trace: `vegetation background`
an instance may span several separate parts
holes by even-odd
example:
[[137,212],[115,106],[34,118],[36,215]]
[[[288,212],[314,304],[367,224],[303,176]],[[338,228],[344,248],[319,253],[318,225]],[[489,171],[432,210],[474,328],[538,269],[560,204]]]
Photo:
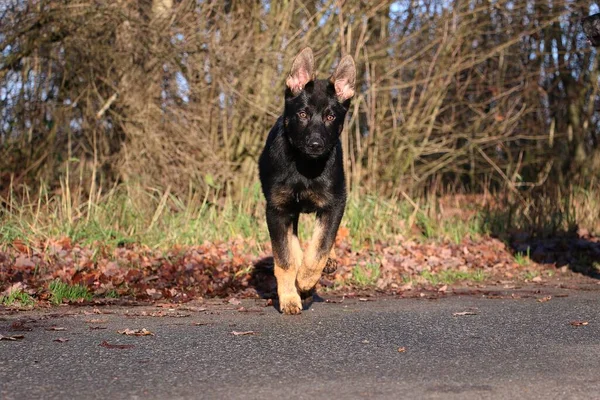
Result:
[[577,0],[279,0],[137,0],[98,1],[82,0],[7,0],[0,3],[0,242],[3,247],[66,236],[76,242],[100,242],[118,246],[134,242],[158,248],[248,237],[258,253],[267,239],[256,163],[268,132],[282,110],[285,77],[295,54],[306,45],[314,48],[319,76],[327,76],[343,54],[352,54],[358,66],[358,88],[342,138],[350,199],[342,230],[356,247],[383,241],[395,242],[414,236],[460,242],[466,238],[491,234],[508,238],[520,231],[539,238],[571,233],[592,234],[599,232],[600,112],[598,105],[598,55],[584,39],[580,19],[599,10],[593,2]]

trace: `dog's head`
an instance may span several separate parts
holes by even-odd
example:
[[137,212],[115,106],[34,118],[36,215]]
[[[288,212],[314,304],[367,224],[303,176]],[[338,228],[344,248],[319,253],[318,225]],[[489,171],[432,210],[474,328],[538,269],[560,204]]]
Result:
[[329,153],[336,144],[343,127],[343,123],[350,104],[350,100],[354,95],[356,72],[355,64],[351,56],[347,55],[342,58],[332,76],[326,80],[315,80],[313,54],[311,48],[305,48],[294,60],[290,73],[286,81],[284,124],[286,135],[293,146],[304,155],[313,158],[319,158]]
[[600,47],[600,13],[598,13],[587,17],[582,20],[582,24],[583,30],[588,39],[592,45],[596,47]]

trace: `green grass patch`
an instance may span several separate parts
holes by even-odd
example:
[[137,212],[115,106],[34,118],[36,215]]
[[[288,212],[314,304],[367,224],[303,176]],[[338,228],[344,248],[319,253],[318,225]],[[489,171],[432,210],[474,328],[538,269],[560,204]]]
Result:
[[530,248],[528,247],[526,252],[519,252],[515,253],[514,258],[516,263],[520,266],[525,266],[529,265],[530,261]]
[[[133,244],[142,244],[154,249],[168,249],[174,245],[189,246],[209,242],[243,239],[248,245],[247,251],[256,254],[262,252],[262,245],[269,242],[265,216],[265,203],[259,183],[253,183],[237,199],[224,195],[222,187],[214,186],[195,188],[191,184],[187,195],[175,195],[171,191],[122,185],[108,192],[87,197],[75,196],[84,190],[72,190],[67,194],[53,194],[43,187],[34,196],[25,190],[19,194],[11,193],[10,197],[0,199],[6,206],[0,212],[0,247],[8,245],[17,239],[33,243],[38,240],[68,237],[75,243],[90,245],[102,244],[111,248]],[[435,204],[418,204],[405,199],[387,199],[376,196],[350,193],[342,225],[349,230],[348,240],[354,249],[380,242],[394,242],[404,239],[451,241],[459,244],[466,236],[473,238],[486,232],[481,216],[470,217],[462,216],[446,219],[437,213]],[[301,240],[305,241],[311,238],[315,215],[301,215],[299,232]]]
[[435,273],[428,271],[423,271],[419,276],[432,285],[447,284],[453,284],[460,281],[481,282],[486,279],[486,274],[481,270],[469,271],[446,270]]
[[381,273],[379,263],[367,263],[369,264],[355,266],[352,270],[352,283],[356,285],[364,287],[371,286],[375,285]]
[[79,285],[69,285],[59,280],[53,280],[49,285],[50,295],[51,293],[50,301],[55,304],[61,304],[65,300],[70,302],[74,302],[80,300],[91,300],[92,296],[86,287]]
[[18,306],[16,307],[22,306],[26,307],[27,306],[32,306],[35,302],[33,298],[28,294],[19,289],[17,289],[4,296],[0,296],[0,304],[7,306]]

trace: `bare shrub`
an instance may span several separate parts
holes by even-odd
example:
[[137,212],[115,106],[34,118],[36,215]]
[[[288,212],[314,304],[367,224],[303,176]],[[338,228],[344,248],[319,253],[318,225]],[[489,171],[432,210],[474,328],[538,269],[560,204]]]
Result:
[[546,2],[482,1],[302,1],[235,1],[149,0],[109,2],[14,0],[0,6],[0,190],[10,183],[32,185],[44,180],[56,188],[75,184],[90,195],[117,182],[138,183],[145,187],[170,188],[171,193],[188,193],[190,184],[199,191],[218,186],[226,195],[237,195],[256,182],[256,160],[267,133],[282,109],[283,79],[293,55],[306,44],[316,49],[319,75],[328,75],[341,54],[351,53],[357,61],[360,82],[349,123],[342,136],[349,182],[353,190],[368,190],[395,196],[407,196],[429,190],[507,188],[514,192],[548,183],[584,182],[599,173],[597,96],[598,76],[595,53],[584,45],[579,19],[590,11],[586,2],[571,0],[553,0]]

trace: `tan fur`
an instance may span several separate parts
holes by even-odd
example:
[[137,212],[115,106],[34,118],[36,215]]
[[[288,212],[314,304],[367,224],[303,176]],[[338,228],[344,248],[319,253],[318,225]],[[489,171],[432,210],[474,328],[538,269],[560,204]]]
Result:
[[323,237],[325,230],[323,226],[319,220],[316,221],[315,229],[304,256],[303,262],[298,272],[296,283],[299,290],[304,291],[309,291],[314,287],[320,278],[328,259],[328,254],[320,255],[319,252],[319,247]]
[[300,195],[301,199],[310,201],[311,202],[316,205],[316,207],[322,208],[323,207],[327,204],[329,199],[326,197],[326,193],[317,193],[313,191],[309,190],[304,190]]
[[290,202],[293,196],[293,189],[284,186],[282,187],[278,187],[274,189],[271,195],[271,203],[275,208],[282,209]]
[[295,284],[297,274],[302,262],[302,250],[297,236],[294,234],[292,225],[287,232],[288,252],[289,250],[288,258],[290,265],[286,266],[282,266],[279,260],[275,259],[275,275],[277,282],[277,288],[280,306],[281,311],[285,314],[299,314],[302,309],[301,299]]

